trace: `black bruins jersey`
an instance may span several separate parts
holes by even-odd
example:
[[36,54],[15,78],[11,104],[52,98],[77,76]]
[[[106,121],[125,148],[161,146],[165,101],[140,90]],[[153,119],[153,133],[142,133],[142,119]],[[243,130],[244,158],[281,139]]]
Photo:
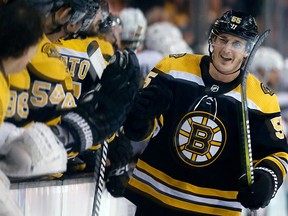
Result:
[[[241,80],[238,78],[230,83],[224,83],[214,80],[209,74],[209,57],[200,55],[184,54],[182,55],[169,55],[159,62],[146,79],[146,85],[157,85],[157,81],[166,82],[173,92],[173,100],[169,109],[163,115],[164,123],[160,130],[155,131],[149,142],[148,146],[138,160],[137,165],[129,182],[125,197],[141,208],[150,209],[152,215],[178,216],[191,215],[209,215],[240,216],[242,207],[240,203],[236,201],[238,180],[241,175],[240,154],[240,145],[241,135],[239,110],[241,106],[240,84]],[[268,89],[253,76],[249,73],[247,81],[247,93],[249,113],[253,159],[254,166],[271,168],[277,175],[280,186],[286,176],[288,150],[285,136],[282,129],[280,111],[276,95]]]
[[60,115],[58,112],[76,107],[76,100],[73,94],[73,84],[71,76],[68,69],[56,48],[45,35],[43,39],[39,44],[38,49],[36,54],[24,70],[17,74],[10,75],[10,102],[7,113],[7,121],[12,122],[18,126],[23,126],[33,121],[46,122]]

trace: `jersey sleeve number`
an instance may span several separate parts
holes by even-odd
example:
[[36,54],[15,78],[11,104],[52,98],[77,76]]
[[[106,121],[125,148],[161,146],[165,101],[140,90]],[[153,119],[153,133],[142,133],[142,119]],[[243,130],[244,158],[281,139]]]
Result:
[[280,139],[284,139],[284,135],[282,123],[282,118],[280,117],[276,117],[272,119],[271,118],[271,122],[273,127],[276,132],[275,133],[276,137]]
[[156,77],[158,74],[154,72],[151,71],[147,76],[145,80],[145,82],[143,86],[143,88],[147,87],[150,83],[152,79]]

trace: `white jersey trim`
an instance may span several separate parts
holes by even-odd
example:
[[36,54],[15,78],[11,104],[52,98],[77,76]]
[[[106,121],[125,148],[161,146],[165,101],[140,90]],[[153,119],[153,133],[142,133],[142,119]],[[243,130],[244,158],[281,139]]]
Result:
[[193,195],[175,190],[172,188],[157,181],[146,173],[142,172],[136,168],[135,168],[133,172],[133,175],[140,179],[143,182],[150,185],[162,194],[177,198],[181,200],[185,199],[187,201],[213,205],[231,208],[236,208],[241,209],[241,205],[239,202],[235,201],[225,201],[216,199],[208,198],[204,198],[199,196]]
[[[175,70],[172,70],[167,73],[175,78],[178,78],[193,82],[194,82],[201,86],[205,86],[203,81],[202,78],[196,75],[192,74],[188,72],[179,71]],[[241,96],[239,92],[231,91],[223,95],[232,97],[240,102],[241,102]],[[250,101],[247,97],[247,104],[249,109],[258,110],[262,112],[262,111],[259,106],[257,106],[251,99]]]
[[173,70],[172,70],[167,73],[175,78],[178,78],[197,83],[198,85],[205,86],[203,81],[202,78],[196,75],[192,74],[188,72],[179,71]]
[[87,53],[88,52],[81,52],[66,48],[61,47],[57,47],[59,51],[60,54],[70,56],[79,57],[77,58],[81,57],[87,59],[89,59],[89,57]]

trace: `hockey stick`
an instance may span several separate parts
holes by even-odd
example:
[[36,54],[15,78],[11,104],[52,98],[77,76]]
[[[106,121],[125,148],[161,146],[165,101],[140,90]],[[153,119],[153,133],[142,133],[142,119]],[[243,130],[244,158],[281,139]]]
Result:
[[[93,204],[92,215],[93,216],[99,216],[101,201],[103,190],[104,190],[105,182],[104,178],[105,174],[105,170],[108,148],[108,144],[106,140],[104,140],[103,144],[99,144],[100,148],[96,150],[95,164],[94,169],[95,187]],[[87,53],[89,57],[91,64],[89,71],[93,81],[96,82],[97,77],[101,78],[104,70],[106,66],[104,62],[104,59],[98,44],[96,41],[91,41],[87,48]],[[97,84],[95,88],[100,88]]]
[[90,42],[87,48],[87,53],[90,60],[91,65],[89,68],[89,72],[93,82],[95,82],[97,77],[98,77],[101,79],[103,72],[106,67],[105,61],[100,49],[99,44],[94,40]]
[[[241,85],[241,121],[241,131],[242,139],[241,152],[242,158],[241,163],[242,169],[246,175],[247,179],[246,180],[247,185],[249,185],[253,184],[254,180],[253,164],[251,143],[250,128],[248,112],[247,95],[246,89],[247,85],[248,70],[258,49],[266,38],[268,37],[271,31],[270,29],[266,30],[263,34],[259,36],[252,49],[244,65],[241,70],[242,70],[243,77]],[[256,210],[251,210],[251,216],[256,216]]]
[[[108,148],[108,144],[106,140],[102,143],[104,144],[99,144],[100,148],[96,150],[95,164],[94,169],[95,187],[93,203],[92,216],[99,216],[101,201],[103,190],[104,190],[105,182],[104,178],[105,174],[105,170]],[[98,44],[96,41],[91,41],[87,48],[87,53],[89,57],[91,64],[90,69],[89,67],[89,72],[92,78],[93,82],[96,82],[97,77],[101,78],[104,70],[106,66],[104,62],[104,59]],[[97,84],[95,88],[98,88]],[[87,96],[89,93],[88,91]]]
[[92,216],[99,216],[101,202],[102,194],[104,189],[105,181],[104,179],[106,162],[108,149],[108,144],[106,140],[105,140],[100,148],[100,149],[97,150],[95,162],[94,173],[95,181],[96,179],[94,198],[93,203]]
[[[108,150],[108,142],[105,140],[101,145],[100,149],[97,150],[94,171],[94,176],[96,181],[95,188],[94,198],[93,203],[92,216],[99,216],[102,194],[104,189],[105,183],[104,177],[105,175],[106,166],[106,162]],[[87,50],[88,55],[90,58],[91,62],[97,60],[98,60],[99,63],[99,57],[95,58],[95,51],[99,50],[97,44],[94,44],[90,43]],[[95,64],[91,64],[92,68],[92,73],[93,71],[96,76],[96,73],[101,80],[101,78],[104,68],[102,71],[101,69],[103,68],[97,69],[97,68]],[[134,35],[133,40],[139,40],[140,36],[141,36],[142,26],[138,26]],[[96,88],[101,88],[101,85],[96,85]],[[96,77],[94,77],[94,80],[96,80]],[[109,63],[112,64],[111,60]],[[99,72],[100,70],[100,75],[99,76]],[[99,56],[99,53],[97,53],[98,55]]]

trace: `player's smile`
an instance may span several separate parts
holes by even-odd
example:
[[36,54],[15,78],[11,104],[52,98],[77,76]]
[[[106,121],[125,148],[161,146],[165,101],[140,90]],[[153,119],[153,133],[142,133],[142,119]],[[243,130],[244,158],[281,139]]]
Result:
[[225,57],[224,55],[220,55],[220,56],[224,61],[224,63],[230,61],[232,61],[232,58],[230,57]]

